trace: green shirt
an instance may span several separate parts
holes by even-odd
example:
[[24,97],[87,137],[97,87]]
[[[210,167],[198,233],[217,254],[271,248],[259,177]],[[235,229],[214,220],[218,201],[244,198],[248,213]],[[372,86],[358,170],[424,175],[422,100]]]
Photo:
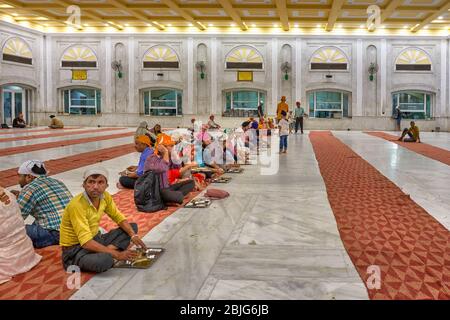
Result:
[[303,117],[304,115],[304,110],[301,106],[300,108],[295,108],[294,111],[294,115],[296,118],[299,117]]

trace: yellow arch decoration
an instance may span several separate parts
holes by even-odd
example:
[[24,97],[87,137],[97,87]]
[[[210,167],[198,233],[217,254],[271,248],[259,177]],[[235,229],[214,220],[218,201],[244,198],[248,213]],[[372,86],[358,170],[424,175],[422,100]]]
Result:
[[81,62],[96,62],[97,58],[95,54],[89,47],[82,45],[76,45],[67,49],[64,53],[62,57],[62,61]]
[[324,47],[326,48],[321,48],[316,51],[313,55],[311,61],[311,63],[325,63],[329,64],[338,63],[347,63],[348,65],[348,60],[346,56],[343,52],[343,51],[337,48],[331,47]]
[[32,59],[32,52],[29,47],[28,45],[24,40],[20,38],[15,37],[7,40],[3,48],[3,54],[6,54],[15,56],[20,57]]
[[395,63],[395,64],[404,65],[404,64],[415,65],[431,65],[431,60],[427,53],[420,49],[414,48],[410,48],[403,50],[398,56]]
[[145,53],[144,57],[144,61],[155,62],[178,62],[178,57],[174,50],[171,48],[167,46],[163,45],[159,45],[152,47]]

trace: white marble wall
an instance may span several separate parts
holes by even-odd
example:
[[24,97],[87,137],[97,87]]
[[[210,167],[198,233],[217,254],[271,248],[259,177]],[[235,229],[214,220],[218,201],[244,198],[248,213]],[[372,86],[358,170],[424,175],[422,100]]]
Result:
[[[241,118],[219,118],[225,106],[225,91],[239,88],[263,90],[266,94],[266,109],[271,116],[275,113],[277,103],[282,95],[287,96],[289,105],[293,107],[296,100],[303,100],[303,106],[307,109],[309,92],[318,89],[337,89],[349,92],[349,114],[351,118],[334,121],[330,119],[308,119],[306,126],[310,128],[353,129],[393,129],[391,92],[407,89],[424,90],[433,93],[433,120],[423,121],[422,126],[425,130],[431,130],[438,126],[443,130],[449,130],[450,107],[449,103],[450,89],[449,73],[450,69],[450,45],[448,37],[396,37],[328,36],[220,35],[98,34],[45,34],[0,22],[0,46],[9,36],[20,36],[33,47],[33,66],[29,67],[5,62],[0,62],[0,84],[17,83],[35,88],[33,104],[33,123],[44,124],[49,114],[62,111],[61,88],[83,85],[100,89],[102,93],[102,114],[97,116],[61,116],[67,124],[102,125],[133,125],[145,118],[151,123],[159,122],[164,126],[188,125],[193,114],[205,121],[210,113],[214,113],[226,126],[241,123]],[[172,87],[183,91],[183,117],[144,117],[143,112],[143,88]],[[254,72],[254,82],[236,82],[236,71],[225,70],[225,57],[228,52],[238,45],[250,45],[259,51],[265,60],[263,70]],[[98,68],[88,69],[88,81],[72,82],[70,70],[61,69],[60,59],[64,50],[74,44],[88,45],[98,56]],[[333,79],[328,80],[324,77],[328,72],[310,70],[309,63],[312,54],[319,48],[326,45],[339,47],[349,58],[349,71],[332,71]],[[163,70],[164,77],[156,77],[157,71],[144,70],[142,66],[143,55],[152,45],[166,44],[175,50],[180,60],[180,70]],[[429,54],[433,64],[431,72],[395,72],[394,67],[395,58],[401,50],[410,46],[422,48]],[[372,45],[380,70],[375,76],[374,82],[370,82],[367,67],[373,58],[367,50]],[[124,78],[118,79],[110,68],[111,61],[121,57],[124,68]],[[206,78],[201,80],[194,64],[201,59],[204,61],[206,52]],[[279,66],[287,60],[292,64],[292,70],[287,81]],[[200,45],[204,46],[201,55],[197,52]]]

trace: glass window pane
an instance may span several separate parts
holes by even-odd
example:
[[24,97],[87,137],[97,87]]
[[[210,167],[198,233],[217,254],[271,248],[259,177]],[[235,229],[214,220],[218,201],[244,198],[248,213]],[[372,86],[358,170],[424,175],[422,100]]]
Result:
[[176,116],[176,109],[153,109],[153,107],[150,111],[150,115],[153,116]]
[[96,90],[96,97],[97,109],[97,113],[101,113],[101,94],[100,90]]
[[17,117],[22,111],[22,92],[15,92],[14,96],[15,96],[14,100],[15,106],[15,116]]
[[64,113],[69,113],[69,109],[70,105],[69,100],[69,90],[64,90],[63,95],[64,97],[63,101],[64,99]]
[[309,96],[309,115],[310,117],[314,117],[314,101],[315,93],[310,93]]
[[182,95],[180,91],[177,91],[177,113],[178,115],[182,115]]
[[71,89],[70,92],[71,106],[95,106],[95,101],[96,97],[95,94],[95,90],[89,89]]
[[258,98],[258,92],[256,91],[233,91],[233,108],[236,109],[257,109],[259,103]]
[[432,115],[431,114],[431,95],[427,94],[426,97],[426,118],[431,119]]
[[316,109],[321,110],[340,110],[341,108],[341,93],[337,92],[320,91],[316,93]]
[[343,94],[343,117],[348,117],[348,94]]
[[146,115],[150,115],[150,105],[149,101],[150,93],[149,91],[145,91],[144,94],[144,114]]
[[231,108],[231,92],[226,92],[226,110],[230,110]]

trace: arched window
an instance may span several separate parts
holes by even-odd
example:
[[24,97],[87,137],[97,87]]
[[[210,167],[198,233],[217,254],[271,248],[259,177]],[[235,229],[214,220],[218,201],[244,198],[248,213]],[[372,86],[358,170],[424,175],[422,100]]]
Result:
[[144,90],[144,114],[152,116],[173,116],[182,115],[182,91],[176,89],[170,88],[157,88],[153,89],[148,89]]
[[431,71],[431,60],[428,54],[424,51],[420,49],[416,48],[409,48],[402,51],[398,56],[395,62],[396,71]]
[[28,44],[24,40],[20,38],[15,37],[7,40],[4,46],[2,51],[3,55],[3,61],[7,61],[24,64],[32,65],[32,52]]
[[175,51],[171,48],[167,46],[163,45],[159,45],[152,47],[144,54],[143,63],[143,68],[156,68],[175,69],[179,69],[179,60],[177,55]]
[[241,46],[237,47],[230,51],[225,60],[226,64],[226,69],[263,69],[263,59],[261,55],[255,48],[248,46]]
[[65,51],[62,57],[61,66],[64,68],[97,68],[97,58],[95,54],[89,47],[82,45],[76,45],[72,46]]
[[261,103],[264,113],[265,107],[265,92],[256,90],[246,89],[234,89],[236,90],[226,91],[225,94],[225,107],[224,116],[237,117],[258,117],[258,107]]
[[65,114],[76,115],[95,115],[101,112],[101,91],[95,88],[83,87],[75,88],[66,89],[62,90],[63,104],[63,109]]
[[311,70],[348,70],[349,63],[347,57],[343,52],[343,51],[338,48],[334,47],[322,47],[315,52],[312,56],[310,66]]
[[320,90],[316,91],[309,92],[309,116],[317,118],[339,118],[348,117],[349,99],[349,94],[345,92],[340,91],[326,90]]
[[393,102],[392,108],[393,116],[397,116],[396,107],[399,106],[401,113],[401,117],[405,119],[430,119],[432,115],[432,97],[430,93],[419,91],[412,90],[410,91],[405,91],[395,92],[392,94]]

